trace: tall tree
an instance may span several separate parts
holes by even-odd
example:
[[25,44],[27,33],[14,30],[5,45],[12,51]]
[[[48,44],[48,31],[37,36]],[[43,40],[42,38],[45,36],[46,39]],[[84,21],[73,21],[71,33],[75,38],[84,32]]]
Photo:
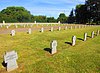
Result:
[[87,9],[86,5],[84,5],[80,4],[76,6],[75,14],[76,22],[77,23],[81,24],[86,23],[88,22],[88,18],[90,18],[90,14],[87,10]]
[[100,0],[86,0],[85,4],[87,7],[88,12],[89,11],[91,15],[89,19],[90,22],[94,22],[98,24],[100,21]]
[[68,21],[66,22],[70,23],[74,23],[75,21],[74,10],[75,9],[72,9],[68,18]]

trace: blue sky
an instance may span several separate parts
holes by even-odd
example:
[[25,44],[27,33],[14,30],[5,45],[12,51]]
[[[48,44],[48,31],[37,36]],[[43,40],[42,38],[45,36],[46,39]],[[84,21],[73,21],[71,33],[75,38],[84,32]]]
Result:
[[67,17],[69,15],[71,10],[72,10],[73,7],[74,9],[77,4],[84,4],[85,0],[0,0],[0,12],[3,8],[4,9],[9,6],[22,6],[26,8],[27,10],[31,12],[31,14],[36,15],[41,15],[52,16],[56,18],[58,17],[60,13],[65,13]]

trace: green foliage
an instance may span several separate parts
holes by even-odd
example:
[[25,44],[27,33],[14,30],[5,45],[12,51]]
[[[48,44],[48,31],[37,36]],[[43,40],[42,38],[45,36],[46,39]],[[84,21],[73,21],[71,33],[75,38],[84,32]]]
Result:
[[74,23],[75,21],[74,10],[73,8],[72,11],[71,11],[67,21],[69,23]]
[[2,15],[2,20],[5,20],[7,22],[30,22],[31,16],[30,12],[25,9],[26,8],[20,7],[6,7],[8,8],[4,9],[1,11]]
[[[7,7],[7,8],[2,10],[0,13],[0,21],[1,23],[4,19],[6,22],[35,22],[33,21],[42,22],[56,22],[56,19],[53,17],[48,18],[45,16],[43,16],[39,15],[41,16],[35,16],[31,15],[29,11],[28,11],[23,7],[16,7],[12,6],[14,7]],[[51,20],[48,20],[49,19]]]
[[66,23],[67,22],[67,18],[65,14],[64,13],[60,13],[59,17],[58,17],[57,21],[60,21],[62,23]]
[[56,18],[55,20],[54,17],[47,17],[47,21],[48,23],[51,22],[57,22]]
[[88,22],[88,18],[90,17],[89,11],[88,13],[86,5],[80,5],[82,4],[76,6],[75,15],[76,19],[76,23],[80,23],[80,24]]

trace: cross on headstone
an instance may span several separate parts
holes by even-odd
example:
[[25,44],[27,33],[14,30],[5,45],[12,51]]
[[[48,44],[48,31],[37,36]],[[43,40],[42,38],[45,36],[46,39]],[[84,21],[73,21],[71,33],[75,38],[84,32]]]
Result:
[[76,42],[76,36],[73,36],[72,39],[72,46],[74,46]]
[[84,41],[86,41],[87,35],[87,33],[84,33]]
[[57,48],[57,41],[55,40],[54,39],[51,43],[51,54],[55,54],[57,51],[56,46]]
[[11,30],[11,35],[14,36],[15,36],[15,30]]
[[16,60],[18,59],[17,52],[13,51],[9,51],[11,52],[6,52],[4,56],[4,62],[7,63],[7,67],[6,67],[8,72],[9,72],[17,68],[18,68],[18,66]]
[[31,28],[28,29],[28,34],[31,34]]
[[92,31],[91,36],[91,38],[94,38],[94,31]]

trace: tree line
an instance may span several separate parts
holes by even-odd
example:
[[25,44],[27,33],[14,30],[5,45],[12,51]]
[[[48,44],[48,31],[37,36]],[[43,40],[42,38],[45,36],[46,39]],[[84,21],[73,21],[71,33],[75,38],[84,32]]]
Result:
[[65,15],[65,13],[60,13],[60,14],[56,20],[54,17],[48,17],[40,15],[39,16],[35,16],[33,15],[27,10],[23,7],[17,7],[11,6],[13,7],[7,7],[7,8],[2,10],[1,12],[0,10],[0,21],[1,23],[4,19],[6,22],[35,22],[33,21],[40,22],[48,22],[48,23],[52,22],[56,22],[60,21],[62,23],[72,23],[83,24],[87,24],[85,23],[90,24],[99,24],[100,22],[100,1],[98,0],[86,0],[85,3],[86,4],[82,4],[76,5],[76,8],[71,10],[70,15],[68,16]]

